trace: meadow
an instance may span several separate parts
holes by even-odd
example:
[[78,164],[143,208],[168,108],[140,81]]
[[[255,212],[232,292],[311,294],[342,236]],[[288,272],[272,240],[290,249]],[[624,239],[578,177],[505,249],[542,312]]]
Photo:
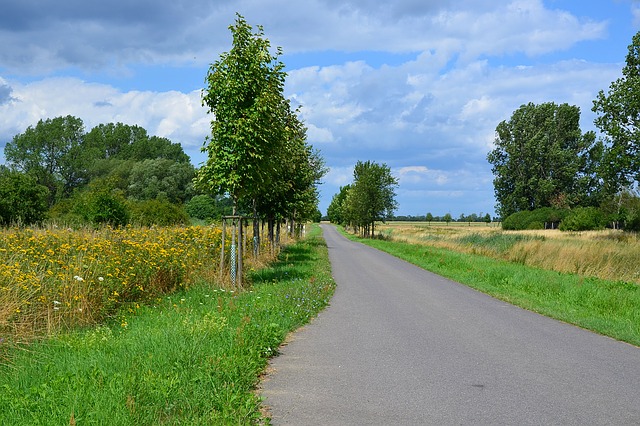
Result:
[[[308,321],[329,303],[334,288],[327,251],[318,226],[314,226],[305,239],[296,242],[290,241],[277,258],[247,265],[246,287],[238,289],[217,280],[220,230],[215,228],[128,229],[72,232],[52,230],[10,232],[14,264],[20,281],[17,300],[9,318],[7,331],[23,316],[32,321],[36,306],[71,323],[93,325],[59,328],[57,332],[11,348],[9,358],[0,363],[0,424],[27,425],[72,424],[149,425],[268,424],[255,389],[269,357],[275,354],[287,334]],[[121,306],[105,310],[99,323],[84,317],[93,300],[101,298],[107,304],[116,299]],[[31,273],[25,265],[19,270],[17,256],[35,255]],[[38,241],[54,241],[46,245],[55,253],[39,248]]]
[[640,241],[636,233],[628,233],[618,230],[586,231],[582,232],[563,232],[556,229],[524,231],[504,231],[496,224],[489,225],[478,223],[461,223],[453,222],[448,225],[435,222],[431,223],[391,222],[377,226],[382,236],[395,240],[443,248],[471,254],[478,254],[524,265],[566,273],[571,273],[586,277],[594,277],[606,280],[640,283]]

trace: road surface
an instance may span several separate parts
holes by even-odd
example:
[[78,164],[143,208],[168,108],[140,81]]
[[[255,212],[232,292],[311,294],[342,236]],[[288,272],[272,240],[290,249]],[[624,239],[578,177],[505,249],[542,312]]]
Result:
[[293,335],[291,342],[282,348],[280,356],[272,360],[269,377],[262,383],[262,393],[275,425],[443,425],[476,424],[499,425],[627,425],[640,425],[640,349],[510,305],[428,272],[384,253],[344,238],[331,225],[322,225],[337,288],[330,306],[311,323]]

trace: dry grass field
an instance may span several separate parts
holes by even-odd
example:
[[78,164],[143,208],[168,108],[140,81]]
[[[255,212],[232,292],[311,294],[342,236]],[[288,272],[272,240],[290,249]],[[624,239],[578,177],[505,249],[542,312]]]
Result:
[[451,249],[462,252],[478,254],[534,267],[561,272],[573,273],[587,277],[596,277],[608,280],[631,282],[640,284],[640,241],[636,234],[613,230],[578,232],[563,232],[556,230],[524,231],[504,231],[496,225],[457,223],[395,222],[377,225],[378,233],[390,239],[431,246]]

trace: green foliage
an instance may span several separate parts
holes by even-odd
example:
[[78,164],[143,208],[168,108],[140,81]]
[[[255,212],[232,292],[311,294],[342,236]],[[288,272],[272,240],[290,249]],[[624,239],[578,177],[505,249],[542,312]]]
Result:
[[269,41],[265,38],[261,26],[256,33],[241,16],[237,15],[236,24],[230,27],[233,37],[233,45],[231,50],[222,54],[211,66],[206,77],[207,87],[203,94],[203,102],[214,117],[211,123],[211,135],[203,151],[208,153],[207,163],[198,171],[197,186],[213,193],[229,193],[235,202],[253,199],[271,183],[271,172],[276,165],[271,154],[277,152],[284,142],[285,122],[283,115],[286,103],[282,95],[285,77],[284,66],[271,52]]
[[557,228],[559,224],[568,213],[569,211],[565,209],[557,209],[549,207],[545,207],[531,211],[520,211],[512,214],[504,219],[502,223],[503,230],[521,230],[534,229]]
[[87,178],[82,160],[82,145],[84,133],[84,126],[81,119],[69,116],[51,119],[40,120],[35,127],[28,127],[25,132],[15,136],[5,147],[5,157],[9,165],[19,170],[35,177],[37,183],[49,188],[49,205],[53,205],[55,201],[64,196],[69,196],[74,189],[87,182]]
[[160,226],[180,225],[189,223],[189,217],[182,206],[174,204],[167,200],[157,199],[140,201],[130,201],[127,203],[130,214],[130,223],[140,226],[151,226],[155,225]]
[[185,210],[190,217],[203,220],[209,220],[220,217],[220,213],[216,205],[216,202],[214,198],[208,195],[197,195],[185,204]]
[[352,185],[346,185],[340,188],[339,193],[335,193],[327,210],[327,215],[329,219],[332,223],[339,224],[347,224],[346,208],[347,208],[346,204],[345,204],[348,193]]
[[395,189],[398,184],[397,179],[391,175],[391,169],[385,164],[381,165],[370,161],[363,162],[359,161],[354,168],[354,182],[346,192],[346,196],[342,204],[342,214],[346,222],[359,229],[364,236],[375,236],[374,227],[375,221],[384,220],[390,218],[397,207],[397,203],[395,199]]
[[546,103],[539,105],[531,103],[522,106],[514,112],[510,120],[501,122],[496,129],[495,149],[490,152],[487,157],[494,175],[494,186],[498,212],[504,218],[516,212],[554,206],[564,208],[588,203],[598,193],[598,183],[596,172],[599,163],[601,151],[595,141],[595,135],[592,131],[582,134],[579,126],[580,112],[578,107],[565,104]]
[[87,193],[85,200],[86,204],[83,209],[83,216],[89,222],[96,225],[103,224],[108,224],[112,226],[123,226],[129,223],[130,214],[127,207],[124,197],[112,192],[103,190],[98,190]]
[[36,183],[36,179],[29,175],[8,169],[4,166],[0,166],[0,225],[5,226],[13,224],[23,224],[27,225],[41,222],[45,219],[47,208],[47,200],[48,192],[47,188]]
[[155,159],[147,159],[134,163],[129,176],[129,184],[127,190],[128,197],[138,200],[166,199],[173,203],[179,204],[183,203],[190,198],[193,191],[192,186],[192,181],[195,175],[195,171],[193,167],[190,163],[182,163],[167,159],[161,158]]
[[607,139],[607,145],[602,163],[601,174],[605,181],[609,194],[615,194],[640,179],[640,31],[633,36],[626,58],[626,63],[622,70],[622,77],[611,83],[607,95],[601,90],[593,104],[593,111],[598,115],[594,122]]
[[580,231],[604,229],[606,224],[606,217],[599,209],[592,207],[580,207],[573,209],[567,214],[559,225],[559,229],[563,231]]

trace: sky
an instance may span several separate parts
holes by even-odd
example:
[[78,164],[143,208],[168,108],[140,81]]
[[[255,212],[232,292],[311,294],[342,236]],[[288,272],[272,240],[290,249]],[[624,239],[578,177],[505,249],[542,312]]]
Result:
[[101,123],[118,122],[144,127],[149,133],[180,143],[196,167],[207,159],[200,150],[210,130],[211,118],[201,103],[204,80],[210,64],[231,48],[230,26],[239,12],[254,28],[260,24],[273,47],[281,47],[287,72],[285,96],[300,107],[309,142],[320,151],[329,169],[320,186],[320,208],[323,213],[341,186],[351,183],[355,162],[369,160],[388,165],[399,182],[396,195],[399,215],[495,214],[493,176],[486,155],[493,147],[496,126],[523,104],[553,102],[580,106],[582,131],[594,130],[592,104],[598,92],[620,77],[629,43],[640,28],[640,2],[631,0],[395,0],[391,3],[372,0],[105,0],[96,3],[84,0],[0,0],[0,163],[4,162],[4,145],[41,119],[70,115],[82,118],[86,131]]

